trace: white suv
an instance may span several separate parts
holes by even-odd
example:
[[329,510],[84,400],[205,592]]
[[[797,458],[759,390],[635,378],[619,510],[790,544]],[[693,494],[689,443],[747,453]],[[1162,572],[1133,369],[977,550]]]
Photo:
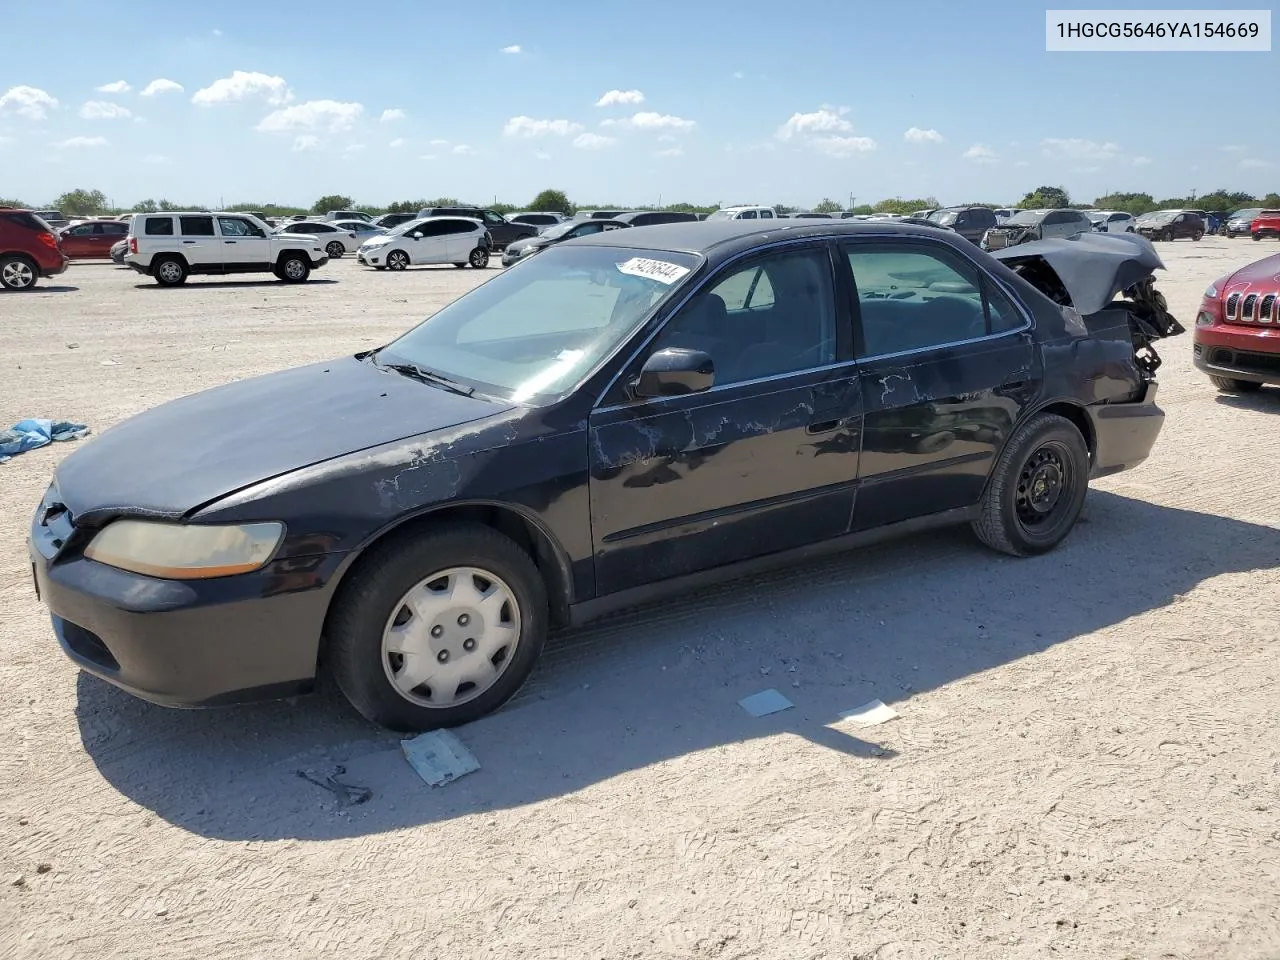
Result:
[[132,219],[124,262],[140,273],[154,277],[157,283],[164,286],[179,286],[192,274],[217,275],[270,272],[285,282],[304,282],[312,270],[325,264],[330,259],[315,237],[284,232],[272,234],[266,224],[251,215],[202,212],[177,212],[158,214],[137,214]]
[[722,208],[708,215],[706,219],[710,220],[733,219],[739,220],[744,219],[774,219],[779,216],[774,208],[766,206],[759,206],[741,205]]
[[411,221],[393,229],[386,234],[365,241],[357,252],[357,262],[378,269],[403,270],[412,265],[452,263],[457,269],[469,265],[478,269],[487,268],[493,243],[489,232],[480,221],[468,218],[441,216]]

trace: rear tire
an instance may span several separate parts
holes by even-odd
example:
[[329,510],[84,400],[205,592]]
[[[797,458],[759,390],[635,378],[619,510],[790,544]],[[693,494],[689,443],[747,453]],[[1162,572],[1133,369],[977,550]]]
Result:
[[171,287],[182,285],[187,279],[190,271],[184,261],[176,257],[164,257],[152,266],[152,273],[157,283],[162,286]]
[[331,259],[339,259],[346,253],[345,246],[340,242],[335,240],[328,243],[326,247],[326,252]]
[[13,255],[0,258],[0,286],[13,291],[27,291],[35,287],[39,277],[39,271],[35,264],[26,257]]
[[1258,382],[1213,375],[1208,378],[1219,391],[1229,393],[1252,393],[1261,389],[1262,384]]
[[972,525],[975,534],[984,544],[1003,553],[1023,557],[1044,553],[1056,547],[1069,533],[1080,514],[1088,490],[1089,454],[1083,436],[1075,425],[1059,415],[1044,413],[1034,416],[1016,431],[999,458],[980,502],[981,516]]
[[301,254],[286,254],[279,262],[277,266],[277,275],[282,281],[290,283],[303,283],[309,278],[311,267],[309,260]]
[[[541,652],[548,626],[546,588],[532,559],[516,543],[491,528],[475,524],[446,524],[378,546],[342,586],[326,628],[337,683],[354,707],[370,721],[401,731],[420,731],[468,723],[498,708],[522,686]],[[495,604],[480,604],[472,573],[502,592]],[[508,633],[494,644],[490,627],[503,627]],[[409,608],[407,601],[411,595],[426,601]],[[430,589],[446,580],[451,592]],[[389,650],[397,644],[420,652]],[[423,617],[420,629],[411,629],[413,620]],[[410,689],[405,688],[420,676],[426,678]],[[465,576],[451,577],[454,571],[466,571]],[[397,638],[395,630],[411,626]]]

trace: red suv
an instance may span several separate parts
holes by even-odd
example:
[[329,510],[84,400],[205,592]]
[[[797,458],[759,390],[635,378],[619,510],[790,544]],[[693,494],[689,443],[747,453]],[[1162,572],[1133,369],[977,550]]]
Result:
[[1280,237],[1280,210],[1262,210],[1252,221],[1250,225],[1251,238],[1256,241],[1268,237]]
[[0,287],[17,291],[33,289],[39,277],[52,277],[66,271],[67,259],[52,228],[37,215],[28,210],[0,207]]
[[1193,339],[1193,358],[1196,366],[1206,372],[1218,390],[1240,393],[1256,391],[1264,384],[1280,384],[1280,253],[1251,264],[1228,276],[1214,282],[1206,291],[1197,316]]

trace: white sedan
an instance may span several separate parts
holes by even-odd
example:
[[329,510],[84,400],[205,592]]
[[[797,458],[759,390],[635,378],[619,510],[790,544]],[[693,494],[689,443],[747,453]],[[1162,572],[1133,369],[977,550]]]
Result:
[[357,262],[378,269],[403,270],[410,266],[451,263],[458,268],[469,266],[478,269],[488,267],[492,242],[490,234],[480,221],[461,217],[438,216],[414,220],[393,229],[384,235],[365,240],[357,252]]
[[376,226],[370,222],[355,220],[341,220],[339,221],[331,221],[332,225],[340,229],[355,233],[358,245],[374,237],[384,235],[387,231],[383,228]]
[[330,259],[340,259],[346,253],[355,251],[361,244],[356,232],[326,221],[295,221],[285,224],[274,232],[278,233],[305,234],[312,237],[323,246]]

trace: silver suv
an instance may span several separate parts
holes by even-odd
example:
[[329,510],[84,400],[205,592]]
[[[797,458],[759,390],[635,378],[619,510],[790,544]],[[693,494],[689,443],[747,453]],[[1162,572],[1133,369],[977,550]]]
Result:
[[179,286],[192,274],[219,275],[270,272],[284,282],[302,282],[307,280],[312,270],[328,262],[329,256],[314,236],[284,232],[273,234],[265,223],[252,215],[206,212],[136,214],[131,223],[124,262],[139,273],[151,276],[162,286]]
[[1092,222],[1083,211],[1071,209],[1018,210],[1006,221],[986,231],[983,235],[980,245],[983,250],[996,250],[1023,243],[1050,238],[1068,238],[1092,231]]

